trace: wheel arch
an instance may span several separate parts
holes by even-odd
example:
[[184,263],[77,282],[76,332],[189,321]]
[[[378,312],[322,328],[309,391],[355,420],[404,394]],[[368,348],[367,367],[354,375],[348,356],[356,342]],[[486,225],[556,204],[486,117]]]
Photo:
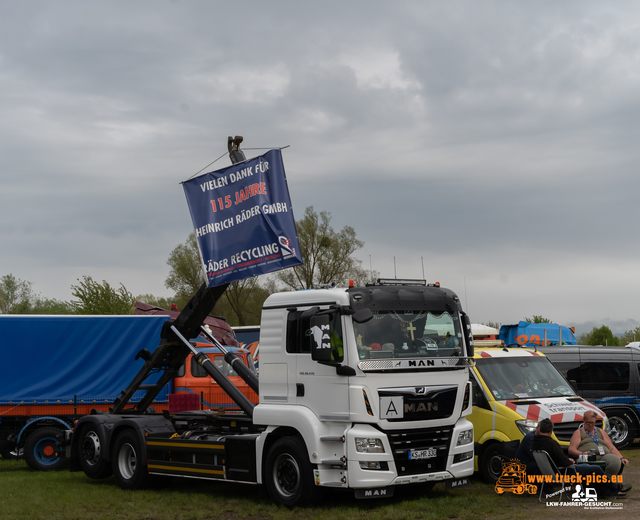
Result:
[[259,479],[259,483],[264,484],[264,473],[266,465],[266,459],[271,448],[278,440],[287,437],[300,437],[308,451],[308,446],[300,432],[293,427],[285,426],[279,426],[281,427],[276,427],[272,430],[267,432],[262,445],[261,456],[258,460],[260,461],[260,468],[257,468],[257,478]]
[[485,461],[485,457],[495,448],[497,449],[496,455],[502,456],[503,455],[497,452],[500,452],[504,442],[492,439],[483,444],[480,451],[476,454],[477,458],[478,469],[484,480],[489,483],[495,483],[500,476],[496,474],[492,474],[490,468],[486,467],[485,462],[491,462],[489,461]]
[[635,420],[640,424],[640,411],[636,406],[632,404],[620,403],[613,403],[609,404],[597,404],[598,408],[604,412],[609,416],[609,412],[620,410],[630,413]]
[[479,459],[481,459],[484,453],[489,447],[497,444],[501,444],[506,441],[494,439],[490,439],[481,444],[476,443],[474,446],[474,451],[475,451],[474,455],[478,456]]
[[40,428],[47,427],[56,427],[62,430],[71,430],[72,428],[71,424],[67,421],[55,416],[40,416],[30,420],[21,428],[16,441],[16,445],[20,445],[21,442],[25,442],[29,435]]

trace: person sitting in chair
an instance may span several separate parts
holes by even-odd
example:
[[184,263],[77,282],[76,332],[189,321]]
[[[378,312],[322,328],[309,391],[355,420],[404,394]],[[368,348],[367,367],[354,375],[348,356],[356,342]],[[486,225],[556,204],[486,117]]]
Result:
[[552,438],[553,424],[550,419],[544,419],[539,422],[536,435],[534,437],[531,446],[532,451],[539,450],[543,450],[547,452],[555,464],[559,467],[573,466],[577,473],[583,476],[592,475],[593,486],[597,489],[599,494],[603,494],[607,497],[626,498],[628,489],[621,489],[617,483],[609,483],[595,484],[595,482],[603,480],[604,474],[603,469],[596,465],[582,464],[575,465],[574,459],[566,456],[559,444],[556,440]]
[[629,464],[628,459],[624,458],[611,441],[606,432],[596,426],[597,413],[594,411],[586,411],[583,417],[583,423],[574,433],[570,441],[569,454],[577,459],[581,455],[589,455],[593,449],[597,460],[606,462],[605,473],[609,476],[616,475],[621,473],[625,466]]

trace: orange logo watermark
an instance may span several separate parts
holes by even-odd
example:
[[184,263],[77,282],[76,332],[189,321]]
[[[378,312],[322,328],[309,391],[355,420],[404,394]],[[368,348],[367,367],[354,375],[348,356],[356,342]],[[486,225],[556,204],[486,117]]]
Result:
[[534,494],[537,492],[537,486],[528,482],[525,465],[514,459],[504,463],[501,476],[498,479],[495,486],[495,490],[498,494],[502,494],[506,492],[521,495],[525,493]]
[[515,458],[503,464],[502,473],[495,485],[495,490],[499,495],[508,492],[519,495],[537,493],[538,485],[549,484],[560,484],[566,492],[569,488],[563,487],[569,485],[577,490],[572,496],[574,501],[597,501],[597,494],[588,486],[604,484],[623,484],[623,475],[589,474],[584,475],[579,473],[548,475],[526,475],[526,465]]

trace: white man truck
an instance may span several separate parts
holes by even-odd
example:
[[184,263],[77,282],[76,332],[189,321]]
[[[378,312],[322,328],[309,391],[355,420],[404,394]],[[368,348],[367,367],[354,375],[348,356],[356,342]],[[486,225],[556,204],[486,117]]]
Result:
[[[262,313],[260,343],[260,375],[233,367],[259,390],[259,403],[255,406],[226,383],[205,354],[196,356],[204,369],[226,389],[244,412],[240,414],[205,411],[153,414],[147,408],[160,384],[171,378],[193,347],[181,337],[191,338],[226,287],[201,288],[178,318],[164,326],[158,348],[138,354],[146,363],[110,412],[84,416],[67,436],[72,471],[84,471],[90,478],[104,478],[113,473],[117,484],[124,489],[144,488],[155,475],[188,477],[265,485],[274,502],[292,507],[312,500],[323,487],[350,490],[359,498],[391,496],[396,485],[445,482],[449,488],[466,485],[474,469],[473,426],[465,417],[472,411],[469,367],[473,365],[473,345],[470,323],[455,293],[439,286],[413,281],[381,281],[366,287],[334,288],[278,293],[267,298]],[[132,407],[126,408],[130,397],[137,389],[148,393]],[[158,383],[144,384],[149,374],[163,372]]]

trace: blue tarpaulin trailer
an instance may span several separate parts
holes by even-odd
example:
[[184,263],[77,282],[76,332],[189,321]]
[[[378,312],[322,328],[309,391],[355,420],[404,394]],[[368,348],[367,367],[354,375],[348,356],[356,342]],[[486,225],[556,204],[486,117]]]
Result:
[[[94,410],[107,411],[114,401],[129,384],[144,364],[144,359],[135,360],[137,353],[144,349],[154,351],[159,344],[162,327],[171,316],[77,316],[0,315],[0,456],[7,459],[24,457],[32,469],[58,469],[66,462],[54,448],[59,443],[63,430],[70,430],[74,420]],[[168,390],[165,386],[153,402],[157,411],[168,407]],[[155,383],[160,376],[160,372],[149,379]],[[134,402],[141,397],[133,396]]]
[[559,345],[561,335],[562,344],[569,345],[575,345],[577,344],[573,331],[568,327],[550,323],[532,323],[521,321],[517,324],[509,325],[501,325],[499,337],[506,345],[532,346]]
[[[67,400],[79,395],[88,398],[116,396],[127,386],[145,361],[134,362],[135,355],[142,349],[155,350],[160,340],[160,332],[164,323],[169,320],[170,316],[58,316],[2,315],[0,321],[0,402],[27,400]],[[166,394],[157,398],[166,401]]]

